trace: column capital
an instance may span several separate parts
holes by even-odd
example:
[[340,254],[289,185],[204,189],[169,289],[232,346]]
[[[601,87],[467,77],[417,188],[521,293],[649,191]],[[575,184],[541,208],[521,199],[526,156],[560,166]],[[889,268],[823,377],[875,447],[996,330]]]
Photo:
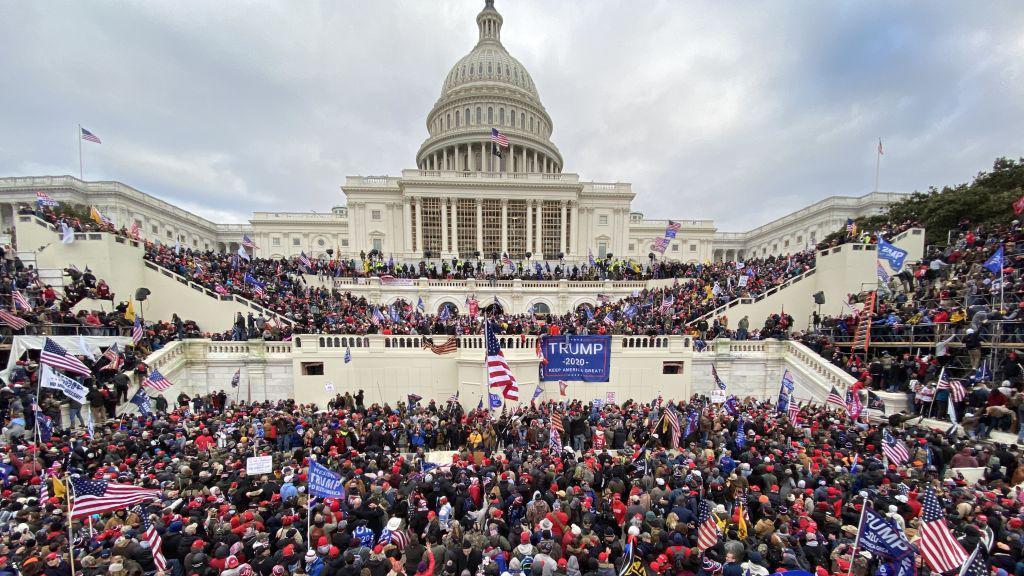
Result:
[[501,200],[501,204],[504,208],[505,207],[508,205],[509,199],[507,198],[502,198]]

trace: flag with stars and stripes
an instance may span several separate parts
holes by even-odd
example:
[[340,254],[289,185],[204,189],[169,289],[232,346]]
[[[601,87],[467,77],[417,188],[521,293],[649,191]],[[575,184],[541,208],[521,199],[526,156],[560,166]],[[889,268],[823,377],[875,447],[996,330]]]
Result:
[[81,139],[95,143],[100,144],[102,143],[98,136],[97,136],[85,128],[79,127],[80,131]]
[[247,235],[243,235],[242,244],[245,248],[248,248],[257,251],[258,247],[254,241]]
[[154,560],[154,564],[158,571],[167,571],[167,562],[162,550],[162,538],[153,525],[150,520],[149,515],[144,512],[141,506],[135,506],[132,511],[141,519],[141,528],[144,538],[149,544],[149,548]]
[[946,389],[950,391],[949,394],[953,401],[958,403],[964,400],[966,393],[964,386],[959,380],[951,380],[945,377],[945,368],[943,368],[940,373],[938,380],[936,389],[941,390]]
[[89,480],[81,476],[70,479],[73,497],[71,509],[71,514],[73,519],[83,518],[91,515],[118,510],[160,498],[161,490],[157,489],[150,489],[129,484],[112,483],[102,480]]
[[459,391],[457,391],[451,395],[447,400],[448,405],[449,404],[455,404],[459,403]]
[[18,290],[13,290],[12,293],[13,302],[16,310],[18,309],[28,311],[33,309],[27,298]]
[[507,136],[503,134],[496,128],[492,128],[491,135],[491,140],[496,144],[502,148],[509,148],[509,141]]
[[230,384],[232,388],[237,388],[240,383],[240,367],[233,375],[231,379]]
[[247,272],[244,277],[245,283],[250,285],[252,290],[253,295],[260,298],[265,297],[266,293],[265,290],[266,284],[258,280]]
[[720,390],[724,390],[727,388],[726,384],[720,377],[714,364],[711,364],[711,374],[715,383]]
[[973,552],[967,561],[960,569],[958,576],[988,576],[990,573],[989,569],[990,565],[989,555],[983,544],[980,541],[976,546]]
[[681,429],[678,415],[671,405],[664,407],[665,412],[665,416],[671,436],[670,437],[670,448],[678,448]]
[[352,359],[350,348],[351,347],[346,347],[346,350],[344,356],[344,363],[350,363]]
[[161,392],[170,388],[173,384],[157,370],[155,369],[142,381],[142,386],[147,386]]
[[40,362],[49,366],[69,372],[75,373],[87,376],[91,374],[90,369],[80,360],[76,357],[68,353],[69,352],[49,338],[46,338],[42,350],[40,357]]
[[144,332],[141,320],[137,315],[133,323],[132,334],[133,345],[138,345],[144,336]]
[[898,466],[904,464],[909,461],[910,455],[905,445],[900,441],[894,438],[890,431],[887,428],[883,433],[882,449],[884,454],[890,461]]
[[708,500],[702,499],[699,507],[698,524],[698,548],[703,551],[712,548],[717,544],[720,537],[719,529],[714,517],[711,512],[711,505]]
[[307,270],[312,270],[313,266],[310,260],[304,253],[302,250],[298,259],[299,263],[303,265]]
[[0,322],[9,326],[14,330],[18,330],[23,329],[29,325],[29,322],[5,310],[0,310]]
[[508,400],[518,400],[518,383],[511,371],[490,323],[485,324],[486,360],[489,388],[503,388],[502,395]]
[[831,404],[839,406],[843,408],[844,410],[847,409],[847,405],[844,399],[836,387],[832,385],[832,387],[827,398],[826,404]]
[[946,516],[936,495],[934,488],[930,487],[925,490],[920,517],[920,544],[922,555],[933,572],[948,572],[964,565],[968,555],[963,547],[952,534],[946,522]]

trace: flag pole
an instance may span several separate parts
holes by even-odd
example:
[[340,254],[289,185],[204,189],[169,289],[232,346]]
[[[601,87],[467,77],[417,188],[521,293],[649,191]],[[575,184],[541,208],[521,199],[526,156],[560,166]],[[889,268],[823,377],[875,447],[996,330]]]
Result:
[[83,171],[82,143],[81,134],[81,126],[82,125],[78,124],[76,137],[78,145],[79,156],[80,172],[80,180],[84,180]]
[[69,473],[65,477],[66,486],[65,497],[67,502],[68,520],[69,554],[69,564],[71,574],[75,574],[74,553],[74,540],[73,531],[72,508],[71,500],[72,498],[74,489]]
[[874,192],[879,190],[880,159],[882,154],[881,149],[881,139],[879,139],[879,145],[876,151],[876,172]]
[[862,506],[860,518],[858,525],[858,531],[854,542],[853,549],[851,553],[850,566],[848,573],[852,575],[857,552],[859,545],[860,536],[862,529],[867,507],[869,505],[867,497],[868,495],[866,491],[862,491],[859,493],[862,498]]
[[[309,492],[308,487],[308,475],[307,477],[307,524],[306,541],[307,545],[311,544],[310,540],[311,528],[312,505],[313,497]],[[315,462],[315,456],[309,456],[310,463]]]

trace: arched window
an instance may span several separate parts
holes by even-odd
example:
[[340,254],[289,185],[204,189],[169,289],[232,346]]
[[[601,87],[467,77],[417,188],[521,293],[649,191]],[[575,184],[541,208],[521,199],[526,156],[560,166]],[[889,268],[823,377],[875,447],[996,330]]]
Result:
[[488,106],[487,121],[489,125],[493,124],[493,108]]
[[469,108],[466,108],[464,113],[464,117],[468,126],[470,124],[471,120],[471,112]]
[[534,124],[532,114],[529,119],[529,131],[532,132],[533,132],[534,128]]
[[447,114],[446,123],[446,125],[447,129],[451,129],[451,113]]
[[525,112],[521,113],[520,114],[520,129],[525,129],[526,127],[526,117]]
[[510,126],[514,128],[515,126],[516,120],[516,116],[515,112],[513,108],[510,108],[509,114]]
[[455,114],[455,124],[456,128],[460,127],[460,111],[456,111]]
[[476,124],[481,124],[482,122],[481,107],[477,107],[476,110]]
[[487,71],[488,75],[490,75],[493,73],[492,70],[492,66],[491,62],[488,62]]
[[499,119],[498,121],[499,125],[504,125],[505,121],[505,112],[503,107],[502,107],[500,108],[499,109]]

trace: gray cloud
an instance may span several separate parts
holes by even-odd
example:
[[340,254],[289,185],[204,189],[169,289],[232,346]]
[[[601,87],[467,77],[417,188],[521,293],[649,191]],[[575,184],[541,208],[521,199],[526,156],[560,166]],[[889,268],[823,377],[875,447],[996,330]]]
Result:
[[[633,207],[647,213],[715,219],[722,230],[744,230],[831,194],[862,194],[873,188],[876,141],[884,139],[881,189],[907,191],[966,180],[1000,155],[1024,155],[1024,57],[1024,12],[1013,2],[876,4],[856,2],[755,4],[600,1],[499,0],[505,46],[528,68],[555,123],[553,139],[565,156],[567,170],[597,181],[631,181],[638,196]],[[394,174],[413,165],[416,150],[426,135],[425,118],[451,65],[476,43],[475,17],[483,2],[394,2],[130,3],[57,1],[6,3],[0,11],[0,65],[5,71],[0,101],[5,113],[0,151],[0,174],[77,173],[76,122],[103,137],[103,145],[86,144],[86,178],[120,180],[217,220],[244,221],[252,210],[323,210],[344,201],[338,188],[348,174]]]

